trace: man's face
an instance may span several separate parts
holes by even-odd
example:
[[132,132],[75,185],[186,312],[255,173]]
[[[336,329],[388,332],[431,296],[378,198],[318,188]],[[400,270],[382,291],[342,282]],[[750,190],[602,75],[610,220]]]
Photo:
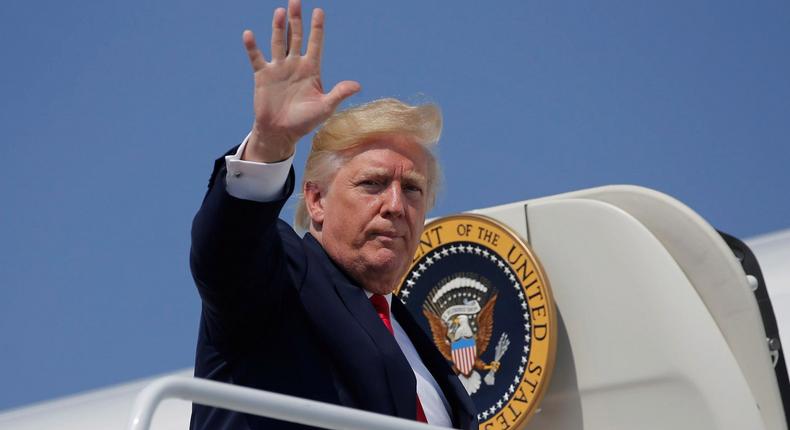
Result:
[[306,197],[311,207],[311,215],[318,228],[311,229],[332,259],[367,290],[374,293],[385,294],[392,291],[396,283],[407,269],[414,253],[423,227],[427,203],[427,187],[428,157],[423,147],[406,137],[394,136],[379,138],[350,150],[348,161],[339,169],[327,188],[322,190],[318,199]]

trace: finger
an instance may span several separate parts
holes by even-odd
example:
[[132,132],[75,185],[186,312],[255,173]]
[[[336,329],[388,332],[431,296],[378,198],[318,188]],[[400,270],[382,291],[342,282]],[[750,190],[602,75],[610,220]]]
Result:
[[261,52],[257,47],[254,35],[251,30],[245,30],[242,35],[243,43],[247,52],[250,62],[254,72],[256,72],[261,69],[267,64]]
[[299,0],[290,0],[288,8],[289,33],[287,54],[293,56],[293,55],[297,56],[301,55],[302,35],[302,28],[301,5]]
[[286,44],[285,50],[285,54],[286,56],[290,53],[291,41],[291,35],[292,29],[290,25],[287,25]]
[[316,8],[313,12],[311,22],[311,27],[306,56],[314,57],[316,60],[320,62],[324,33],[324,15],[323,10]]
[[274,12],[272,20],[272,29],[271,44],[272,60],[281,60],[285,57],[286,53],[285,40],[284,36],[285,30],[285,9],[281,8],[277,8]]
[[326,102],[330,105],[332,110],[336,109],[341,102],[354,94],[360,91],[361,87],[359,83],[355,81],[342,81],[334,86],[332,90],[324,96]]

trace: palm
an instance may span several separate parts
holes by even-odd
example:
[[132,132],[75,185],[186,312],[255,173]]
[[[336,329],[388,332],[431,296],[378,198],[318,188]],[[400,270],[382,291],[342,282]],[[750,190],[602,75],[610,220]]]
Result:
[[301,59],[287,59],[285,64],[278,68],[266,68],[255,73],[255,84],[254,107],[256,124],[266,125],[271,132],[283,132],[298,138],[309,133],[316,126],[332,113],[333,107],[329,105],[325,99],[317,66]]
[[293,152],[293,146],[299,138],[309,133],[332,114],[340,102],[359,90],[359,84],[352,81],[339,82],[329,93],[324,93],[320,76],[320,60],[323,41],[323,11],[315,9],[312,19],[310,36],[305,54],[301,55],[302,36],[301,7],[298,0],[290,0],[288,14],[290,26],[288,49],[285,40],[285,10],[277,9],[274,14],[271,47],[271,60],[267,62],[258,48],[251,32],[245,30],[244,41],[255,76],[254,108],[255,122],[251,139],[255,141],[250,146],[260,150],[260,161],[270,161],[282,158]]

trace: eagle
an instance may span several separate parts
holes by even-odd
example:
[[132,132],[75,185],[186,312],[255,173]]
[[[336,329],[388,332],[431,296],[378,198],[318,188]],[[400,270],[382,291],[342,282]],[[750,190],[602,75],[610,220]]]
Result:
[[[477,332],[472,331],[469,321],[469,315],[456,315],[446,322],[437,314],[427,308],[423,308],[423,314],[429,323],[434,343],[442,354],[448,361],[453,363],[452,367],[454,372],[468,378],[475,368],[482,371],[489,370],[497,371],[501,363],[495,360],[487,364],[479,357],[487,350],[493,333],[494,308],[497,298],[496,292],[482,308],[476,317]],[[469,333],[475,338],[476,354],[473,369],[469,368],[465,373],[461,369],[454,361],[451,353],[452,343],[463,337],[469,337]]]

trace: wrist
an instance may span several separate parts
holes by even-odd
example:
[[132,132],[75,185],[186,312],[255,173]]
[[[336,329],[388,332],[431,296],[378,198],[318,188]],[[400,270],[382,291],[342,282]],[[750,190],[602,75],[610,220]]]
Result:
[[250,135],[241,157],[242,160],[258,162],[271,163],[280,162],[289,158],[294,154],[296,143],[298,139],[293,139],[287,136],[281,135],[265,135],[254,128]]

